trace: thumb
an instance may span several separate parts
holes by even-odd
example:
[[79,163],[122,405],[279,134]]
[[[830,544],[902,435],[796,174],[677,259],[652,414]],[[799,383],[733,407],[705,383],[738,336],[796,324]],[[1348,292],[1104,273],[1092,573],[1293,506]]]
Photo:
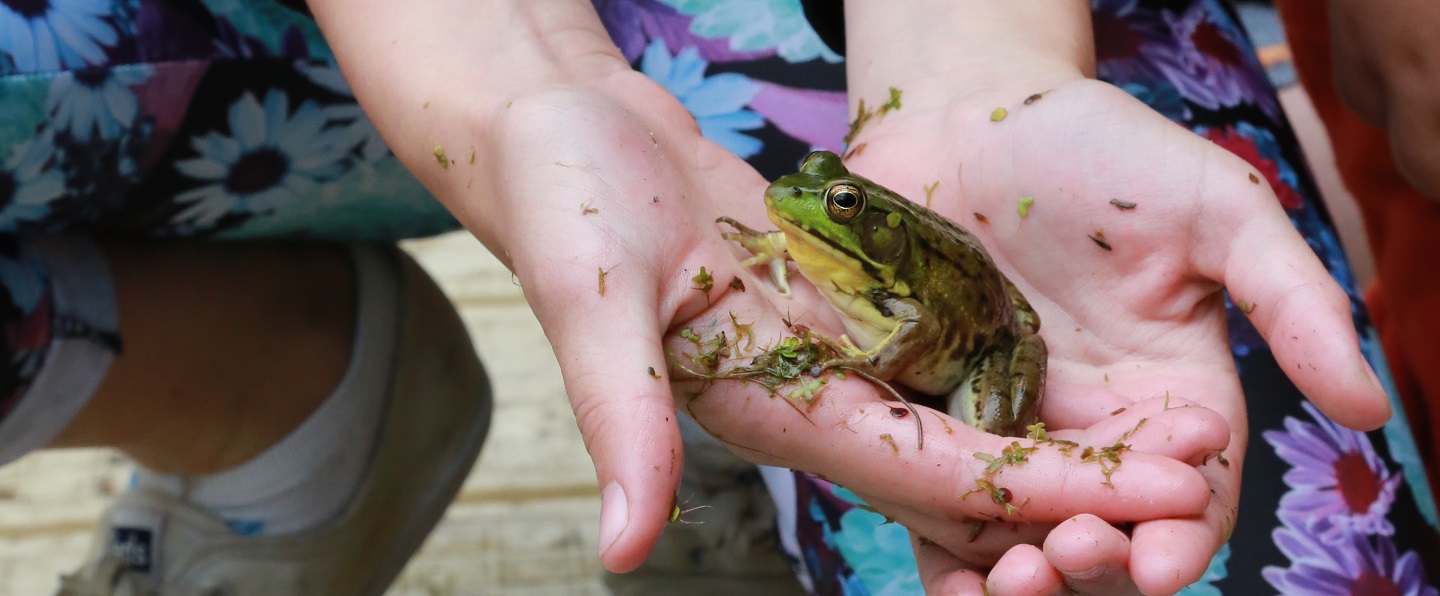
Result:
[[1200,259],[1209,276],[1222,280],[1236,304],[1262,334],[1284,372],[1317,407],[1336,422],[1352,429],[1368,430],[1380,427],[1390,416],[1389,400],[1361,354],[1359,340],[1352,321],[1352,302],[1286,218],[1272,192],[1259,183],[1246,184],[1242,175],[1232,175],[1218,192],[1217,201],[1256,202],[1265,213],[1245,216],[1232,208],[1231,221],[1212,226],[1215,233],[1206,238],[1225,249],[1206,251],[1214,260]]
[[522,275],[522,285],[556,355],[582,437],[595,466],[601,493],[600,556],[607,570],[627,573],[645,561],[669,518],[681,472],[683,452],[660,339],[662,330],[657,318],[655,282],[636,262],[627,270],[620,264],[604,275],[605,292],[601,295],[599,266],[549,263],[533,280]]

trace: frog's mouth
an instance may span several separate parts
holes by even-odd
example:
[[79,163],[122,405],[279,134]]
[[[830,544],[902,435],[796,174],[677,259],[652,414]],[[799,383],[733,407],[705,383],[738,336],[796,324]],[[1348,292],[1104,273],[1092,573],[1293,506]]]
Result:
[[867,295],[870,290],[884,286],[883,281],[874,275],[866,263],[798,224],[776,217],[773,222],[787,235],[787,253],[796,262],[805,278],[820,291],[845,318],[847,331],[865,347],[872,345],[887,333],[893,323],[878,311]]
[[775,218],[774,222],[789,239],[799,240],[787,242],[787,252],[798,265],[806,278],[816,285],[831,285],[845,293],[860,293],[884,284],[868,262],[800,224],[781,218]]

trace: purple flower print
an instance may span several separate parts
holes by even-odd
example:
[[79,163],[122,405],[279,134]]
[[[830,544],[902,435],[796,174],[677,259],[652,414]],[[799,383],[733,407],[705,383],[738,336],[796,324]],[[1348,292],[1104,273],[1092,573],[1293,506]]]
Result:
[[1292,563],[1286,568],[1267,566],[1262,573],[1267,582],[1282,594],[1299,594],[1321,596],[1440,596],[1434,587],[1427,585],[1425,571],[1416,551],[1407,551],[1401,556],[1388,536],[1346,535],[1339,543],[1328,543],[1301,529],[1294,519],[1290,519],[1282,512],[1282,527],[1276,529],[1272,535],[1277,546]]
[[1280,109],[1268,80],[1243,32],[1219,5],[1212,0],[1193,3],[1183,14],[1166,13],[1165,18],[1172,31],[1170,35],[1178,42],[1180,50],[1175,60],[1157,63],[1185,98],[1208,109],[1215,110],[1244,103],[1257,106],[1271,117],[1279,117]]
[[1390,536],[1394,529],[1387,516],[1403,477],[1390,471],[1365,434],[1344,428],[1327,419],[1306,401],[1301,406],[1318,422],[1310,423],[1286,416],[1284,431],[1266,430],[1263,437],[1275,448],[1277,456],[1293,466],[1282,479],[1291,488],[1281,500],[1278,514],[1296,519],[1296,524],[1328,544],[1337,543],[1347,539],[1347,534],[1374,534]]
[[693,46],[701,58],[709,62],[724,62],[752,60],[773,55],[775,50],[755,52],[732,51],[726,38],[703,38],[691,32],[693,17],[680,13],[673,8],[656,0],[594,0],[593,4],[613,41],[627,60],[633,63],[641,57],[652,39],[663,39],[666,47],[673,51]]
[[1138,84],[1147,89],[1164,80],[1164,73],[1158,65],[1169,64],[1174,68],[1178,67],[1177,57],[1180,50],[1166,21],[1155,11],[1140,7],[1137,0],[1093,0],[1092,5],[1092,23],[1094,35],[1097,71],[1101,79],[1123,87],[1128,84]]
[[844,148],[843,139],[848,129],[848,121],[846,97],[844,92],[800,89],[757,80],[758,91],[748,105],[782,131],[793,138],[809,143],[812,147],[838,152]]

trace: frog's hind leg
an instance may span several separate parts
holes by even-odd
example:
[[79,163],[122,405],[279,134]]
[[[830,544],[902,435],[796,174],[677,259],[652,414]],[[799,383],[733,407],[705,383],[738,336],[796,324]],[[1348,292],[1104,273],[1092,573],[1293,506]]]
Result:
[[1013,307],[1016,318],[1023,331],[1032,335],[1039,332],[1041,322],[1037,314],[1024,296],[1010,280],[1002,276]]
[[1038,335],[1031,334],[1023,337],[1012,352],[1009,367],[1009,386],[1011,397],[1011,416],[1017,427],[1017,431],[1037,421],[1044,394],[1048,359],[1048,349],[1043,339]]
[[984,354],[952,397],[948,410],[952,416],[981,431],[1004,436],[1024,436],[1026,427],[1037,419],[1044,388],[1047,358],[1047,349],[1042,338],[1037,335],[1022,336],[1012,351],[994,350]]

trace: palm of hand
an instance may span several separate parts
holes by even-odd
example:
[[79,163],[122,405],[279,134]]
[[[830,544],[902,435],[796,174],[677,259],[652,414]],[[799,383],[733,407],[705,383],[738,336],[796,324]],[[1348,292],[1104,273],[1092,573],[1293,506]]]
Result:
[[[989,117],[996,105],[956,102],[942,110],[895,111],[862,135],[867,148],[852,160],[851,169],[914,198],[926,197],[922,187],[934,183],[931,207],[974,232],[1039,313],[1051,357],[1043,421],[1058,428],[1085,428],[1142,399],[1179,396],[1223,414],[1232,434],[1227,466],[1214,461],[1200,468],[1216,494],[1202,519],[1146,521],[1135,528],[1130,573],[1146,591],[1169,592],[1197,577],[1234,522],[1246,435],[1244,400],[1229,350],[1221,288],[1227,286],[1269,340],[1287,371],[1306,363],[1293,377],[1299,387],[1344,424],[1373,428],[1388,412],[1363,380],[1356,340],[1348,320],[1348,303],[1286,219],[1271,191],[1244,161],[1168,121],[1111,85],[1078,79],[1051,90],[1027,104],[1017,96],[998,122]],[[1307,372],[1330,365],[1346,383]],[[1185,573],[1174,573],[1165,560],[1180,560]],[[1018,202],[1032,198],[1026,217],[1019,213]]]

